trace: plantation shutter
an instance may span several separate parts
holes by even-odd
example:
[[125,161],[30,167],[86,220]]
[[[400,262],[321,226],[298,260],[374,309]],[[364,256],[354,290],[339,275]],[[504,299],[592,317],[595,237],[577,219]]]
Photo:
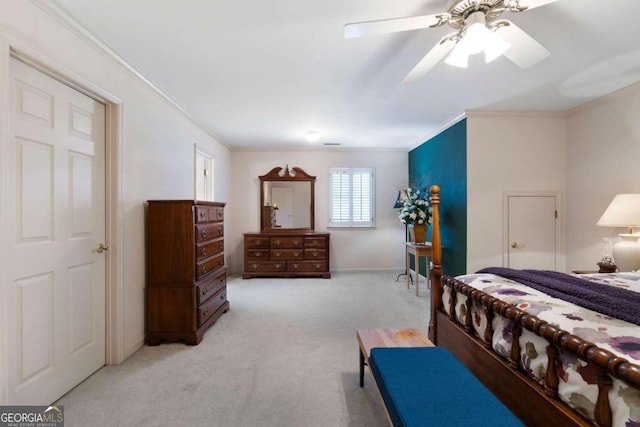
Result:
[[373,204],[373,168],[332,168],[330,171],[330,226],[335,227],[370,227],[374,225]]

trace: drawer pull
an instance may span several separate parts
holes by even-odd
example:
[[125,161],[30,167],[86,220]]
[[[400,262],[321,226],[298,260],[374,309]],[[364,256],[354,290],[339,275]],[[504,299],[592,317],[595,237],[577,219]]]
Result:
[[203,310],[203,314],[206,315],[207,315],[209,310],[210,309],[206,308]]
[[277,239],[272,242],[276,245],[281,245],[281,240]]
[[321,268],[321,264],[315,264],[316,269],[320,270],[319,269]]
[[298,241],[294,241],[293,244],[295,246],[297,246],[301,243]]
[[201,251],[201,255],[205,256],[207,253],[207,249],[204,247],[202,247],[200,253]]
[[220,210],[218,212],[218,217],[221,218],[223,217],[223,212],[224,211]]
[[259,265],[257,264],[251,264],[251,266],[254,270],[259,268]]
[[221,300],[224,300],[225,298],[225,293],[222,293],[220,297]]
[[201,270],[204,275],[207,271],[207,270],[206,266],[203,266]]
[[280,263],[276,264],[275,263],[275,268],[278,269],[282,267],[284,265],[282,264],[278,264]]
[[294,252],[293,255],[297,257],[298,257],[300,253],[298,252]]
[[262,252],[255,252],[254,255],[256,257],[260,257],[262,256]]
[[262,241],[257,239],[255,241],[254,239],[254,244],[257,245],[261,245],[262,243]]
[[202,294],[203,296],[207,294],[209,290],[209,289],[205,287],[202,291]]
[[274,255],[277,257],[281,257],[282,255],[282,253],[278,251],[279,252],[275,252]]
[[201,237],[203,238],[207,237],[207,233],[206,229],[202,229],[200,233]]
[[221,259],[218,261],[218,265],[220,266],[224,265],[224,261],[225,260]]
[[294,269],[298,269],[299,267],[299,265],[297,264],[292,264],[292,268]]
[[224,244],[225,243],[221,242],[219,244],[219,249],[223,249],[224,248]]
[[203,211],[202,210],[199,214],[200,217],[203,218],[205,217],[206,213]]
[[316,252],[312,252],[312,256],[315,257],[319,256],[318,255],[318,253]]
[[223,229],[222,225],[221,227],[219,227],[218,231],[220,236],[224,235],[223,234],[224,227]]

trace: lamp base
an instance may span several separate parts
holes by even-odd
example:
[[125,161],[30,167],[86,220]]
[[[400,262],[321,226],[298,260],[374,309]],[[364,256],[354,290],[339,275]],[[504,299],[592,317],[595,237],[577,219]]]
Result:
[[615,244],[613,248],[613,257],[619,272],[624,272],[640,270],[640,245],[638,241],[640,235],[634,234],[619,234],[622,240]]

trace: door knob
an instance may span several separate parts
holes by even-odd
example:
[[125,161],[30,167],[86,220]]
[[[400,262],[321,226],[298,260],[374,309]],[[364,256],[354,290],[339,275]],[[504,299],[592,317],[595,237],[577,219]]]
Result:
[[97,254],[98,253],[102,253],[110,248],[102,243],[100,243],[96,249]]
[[521,246],[521,245],[515,242],[514,241],[511,245],[511,248],[520,248]]

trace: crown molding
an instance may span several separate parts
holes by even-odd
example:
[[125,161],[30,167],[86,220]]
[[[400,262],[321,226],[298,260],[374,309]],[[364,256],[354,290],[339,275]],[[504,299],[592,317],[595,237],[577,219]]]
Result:
[[467,112],[462,113],[453,117],[425,136],[421,138],[413,143],[408,147],[408,152],[418,147],[444,131],[467,117]]
[[377,152],[401,152],[406,153],[409,151],[405,148],[381,147],[378,148],[366,147],[331,146],[315,145],[317,146],[301,147],[288,147],[284,146],[278,147],[231,147],[230,152],[284,152],[288,153],[301,152],[339,152],[343,153],[350,152],[364,152],[368,153]]
[[494,111],[467,110],[467,117],[472,118],[479,117],[477,118],[496,117],[557,117],[562,118],[566,116],[566,111],[543,111],[521,110],[523,111],[516,110],[502,111],[498,110]]

